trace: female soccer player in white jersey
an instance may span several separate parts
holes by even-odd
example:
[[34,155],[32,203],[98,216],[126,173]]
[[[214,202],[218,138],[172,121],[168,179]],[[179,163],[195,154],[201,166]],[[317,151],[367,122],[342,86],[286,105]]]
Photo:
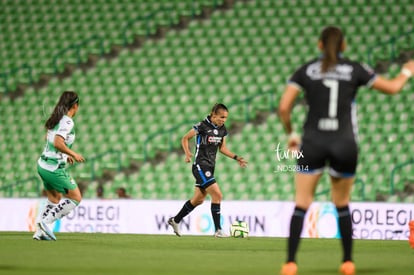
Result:
[[226,235],[222,232],[220,223],[222,194],[214,175],[216,156],[218,150],[224,155],[237,161],[240,166],[245,168],[247,161],[233,153],[227,148],[226,143],[227,130],[224,124],[228,116],[228,108],[223,104],[218,103],[214,105],[209,116],[194,126],[182,139],[182,146],[185,153],[185,162],[191,162],[192,155],[189,146],[189,140],[196,137],[196,149],[195,158],[192,167],[192,173],[196,180],[194,194],[190,200],[186,201],[182,208],[176,216],[169,219],[167,224],[171,225],[176,235],[181,236],[179,225],[180,221],[199,205],[202,204],[208,193],[211,197],[211,212],[215,228],[215,237],[225,237]]
[[[367,66],[347,59],[342,56],[345,46],[343,32],[337,27],[329,26],[322,31],[318,45],[322,53],[320,57],[306,63],[297,70],[290,79],[279,104],[279,114],[285,129],[290,136],[288,142],[289,148],[298,150],[299,146],[303,157],[298,160],[298,168],[304,167],[306,171],[298,171],[295,176],[295,208],[291,219],[288,243],[287,262],[282,266],[281,275],[293,275],[297,273],[296,257],[305,214],[313,200],[315,190],[324,168],[328,163],[331,182],[332,200],[337,210],[339,218],[339,227],[343,252],[343,261],[340,267],[340,273],[348,275],[355,274],[355,267],[351,256],[352,252],[352,224],[349,207],[350,194],[354,179],[357,164],[356,123],[354,100],[359,86],[366,86],[388,94],[398,93],[414,72],[414,61],[407,62],[398,76],[391,80],[378,76]],[[293,133],[290,117],[293,104],[300,91],[303,91],[309,108],[303,130],[302,142]]]
[[[79,106],[79,97],[75,92],[69,91],[65,91],[61,96],[51,115],[46,122],[44,127],[47,129],[46,144],[37,164],[38,173],[42,179],[47,196],[47,202],[43,212],[36,222],[36,231],[33,238],[37,240],[56,240],[54,233],[47,225],[65,216],[81,202],[81,193],[75,181],[68,174],[65,169],[66,163],[82,162],[85,160],[83,156],[71,149],[75,139],[75,132],[73,118],[77,113]],[[65,198],[62,200],[62,193]]]

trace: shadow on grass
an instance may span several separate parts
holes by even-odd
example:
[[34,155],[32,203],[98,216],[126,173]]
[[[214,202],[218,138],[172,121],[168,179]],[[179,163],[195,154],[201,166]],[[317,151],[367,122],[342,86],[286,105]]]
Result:
[[[360,268],[356,267],[356,272],[358,275],[363,274],[368,274],[366,275],[373,274],[393,274],[391,268],[391,270],[387,270],[378,268]],[[339,274],[339,267],[338,265],[338,269],[326,268],[320,268],[322,267],[309,269],[308,268],[309,274],[321,274],[319,275],[328,274]],[[412,273],[408,273],[406,274],[410,274]]]
[[17,266],[10,265],[0,264],[0,271],[7,271],[16,270],[20,268]]

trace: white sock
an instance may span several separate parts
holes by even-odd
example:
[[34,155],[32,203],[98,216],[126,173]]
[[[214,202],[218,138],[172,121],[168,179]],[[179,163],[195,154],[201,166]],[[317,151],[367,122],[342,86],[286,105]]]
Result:
[[51,202],[47,199],[43,209],[42,208],[40,212],[37,216],[36,219],[36,223],[42,221],[52,209],[58,205],[58,204],[53,203]]
[[42,221],[48,224],[52,223],[57,220],[60,219],[70,213],[79,203],[73,200],[65,198],[57,205],[51,210],[43,217],[42,216]]

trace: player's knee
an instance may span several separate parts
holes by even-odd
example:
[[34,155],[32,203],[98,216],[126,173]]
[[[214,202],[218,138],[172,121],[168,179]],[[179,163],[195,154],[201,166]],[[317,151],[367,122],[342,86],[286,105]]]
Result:
[[190,201],[193,206],[195,207],[202,204],[204,201],[204,199],[200,198],[196,198],[198,199],[193,199]]
[[82,196],[80,192],[70,192],[65,196],[70,199],[78,202],[79,203],[81,202],[82,198]]
[[68,195],[68,198],[72,200],[77,202],[79,204],[81,202],[82,198],[81,196],[71,196],[69,197]]
[[212,202],[216,203],[220,203],[223,199],[223,196],[221,192],[216,192],[218,193],[212,194]]

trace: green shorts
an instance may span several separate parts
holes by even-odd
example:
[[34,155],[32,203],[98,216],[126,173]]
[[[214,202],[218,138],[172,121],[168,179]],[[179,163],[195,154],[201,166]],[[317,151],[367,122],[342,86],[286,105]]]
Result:
[[73,190],[77,188],[77,184],[73,178],[71,178],[64,168],[59,168],[54,171],[53,172],[48,170],[44,169],[38,165],[37,167],[38,171],[38,173],[42,179],[44,186],[46,190],[55,190],[63,194],[67,194],[69,190]]

